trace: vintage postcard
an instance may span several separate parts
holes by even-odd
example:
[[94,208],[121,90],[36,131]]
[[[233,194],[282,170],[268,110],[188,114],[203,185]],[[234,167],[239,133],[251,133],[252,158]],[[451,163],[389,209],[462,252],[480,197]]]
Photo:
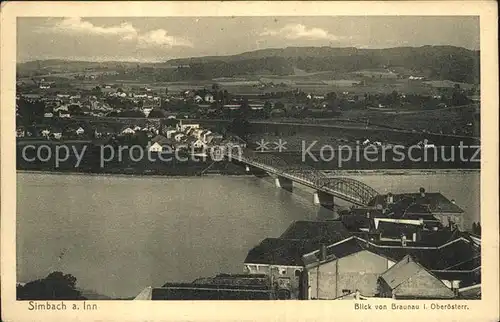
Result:
[[388,320],[499,321],[498,100],[498,52],[497,9],[494,1],[314,2],[14,2],[1,3],[1,293],[2,321],[90,321],[339,320]]

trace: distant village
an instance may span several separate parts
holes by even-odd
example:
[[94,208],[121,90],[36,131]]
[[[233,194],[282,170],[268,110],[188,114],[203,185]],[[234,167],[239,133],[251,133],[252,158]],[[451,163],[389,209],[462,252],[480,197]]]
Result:
[[440,193],[428,193],[422,187],[418,192],[380,195],[374,198],[367,208],[353,208],[341,212],[339,219],[326,221],[295,221],[279,238],[267,238],[250,250],[242,266],[243,274],[219,274],[215,276],[199,278],[191,283],[180,283],[170,282],[158,287],[146,287],[134,300],[306,300],[366,300],[389,299],[399,300],[418,299],[436,300],[451,299],[481,299],[481,248],[480,225],[474,224],[473,232],[464,232],[464,211]]

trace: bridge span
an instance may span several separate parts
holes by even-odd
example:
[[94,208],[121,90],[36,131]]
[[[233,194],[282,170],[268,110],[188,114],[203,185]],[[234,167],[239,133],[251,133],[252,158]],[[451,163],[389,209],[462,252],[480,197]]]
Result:
[[262,170],[275,177],[276,186],[289,191],[293,191],[293,182],[301,184],[315,190],[313,202],[327,208],[333,208],[335,198],[337,198],[358,206],[366,207],[371,200],[380,193],[362,182],[354,179],[326,174],[322,171],[315,169],[304,164],[297,165],[289,164],[284,160],[272,154],[261,153],[247,149],[243,149],[234,154],[230,152],[225,154],[229,159],[237,161],[246,165],[247,172],[251,172],[252,168]]

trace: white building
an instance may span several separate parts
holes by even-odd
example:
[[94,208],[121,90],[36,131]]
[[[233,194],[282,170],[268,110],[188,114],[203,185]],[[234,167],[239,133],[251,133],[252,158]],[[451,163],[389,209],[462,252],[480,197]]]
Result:
[[206,148],[206,144],[200,139],[197,139],[194,143],[193,141],[193,147],[196,149]]
[[167,130],[166,133],[166,137],[170,139],[177,133],[177,130],[173,129],[169,129],[171,130]]
[[177,142],[181,142],[185,137],[186,136],[182,133],[177,133],[174,137],[175,141]]
[[132,128],[128,127],[124,129],[124,131],[123,129],[121,133],[124,134],[135,134],[135,132]]
[[199,103],[203,102],[203,98],[201,96],[197,95],[194,97],[194,99],[195,103]]
[[79,135],[85,134],[83,133],[85,132],[84,129],[82,127],[80,127],[76,130],[76,134]]
[[149,152],[162,152],[163,150],[163,146],[158,142],[154,142],[149,148]]
[[52,134],[54,138],[59,140],[60,139],[62,138],[62,133],[60,132],[56,132],[52,133]]
[[205,98],[205,102],[211,103],[215,102],[214,97],[212,94],[208,93],[207,95],[206,93],[204,100]]

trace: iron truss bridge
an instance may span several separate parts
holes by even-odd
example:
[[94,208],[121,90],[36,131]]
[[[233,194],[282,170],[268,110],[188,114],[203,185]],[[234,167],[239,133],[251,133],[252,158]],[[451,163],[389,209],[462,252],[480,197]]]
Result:
[[232,159],[256,168],[262,169],[272,175],[285,178],[304,185],[313,189],[327,193],[358,206],[366,207],[371,200],[379,194],[376,190],[360,181],[349,178],[341,177],[333,177],[328,175],[323,172],[305,164],[290,164],[284,160],[274,155],[266,153],[260,153],[246,149],[241,153],[234,153],[226,152],[226,156]]

